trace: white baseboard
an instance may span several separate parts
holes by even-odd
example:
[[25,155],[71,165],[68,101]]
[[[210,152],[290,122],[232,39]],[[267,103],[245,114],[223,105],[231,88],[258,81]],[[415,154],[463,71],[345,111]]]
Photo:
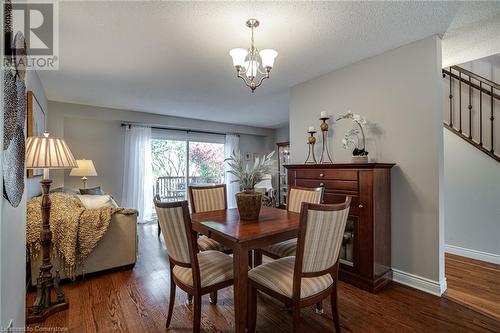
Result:
[[445,245],[445,252],[448,253],[457,255],[473,259],[487,262],[496,264],[500,264],[500,255],[465,248],[452,245]]
[[393,281],[416,289],[429,293],[433,295],[440,296],[446,291],[447,285],[446,278],[443,278],[440,282],[431,280],[427,278],[422,277],[402,271],[393,268]]

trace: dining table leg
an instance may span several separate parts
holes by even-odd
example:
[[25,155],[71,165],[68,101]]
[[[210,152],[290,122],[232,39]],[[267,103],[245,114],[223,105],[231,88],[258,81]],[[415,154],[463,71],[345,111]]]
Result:
[[243,333],[246,331],[247,321],[247,307],[248,291],[247,293],[248,285],[248,249],[242,244],[237,244],[233,252],[234,287],[234,297],[235,319],[235,333]]

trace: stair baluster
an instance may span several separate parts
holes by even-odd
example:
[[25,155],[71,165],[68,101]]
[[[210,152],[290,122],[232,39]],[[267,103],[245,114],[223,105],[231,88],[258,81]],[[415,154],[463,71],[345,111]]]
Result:
[[[457,66],[453,66],[442,70],[443,78],[449,77],[449,121],[444,123],[444,127],[451,131],[480,150],[496,160],[500,162],[500,155],[495,153],[495,139],[500,133],[495,134],[495,100],[500,101],[500,85],[490,80],[484,78],[472,72]],[[469,121],[468,122],[468,133],[464,133],[462,122],[462,84],[466,85],[466,91],[468,91],[468,102],[467,109]],[[483,94],[490,97],[490,113],[489,117],[490,125],[490,131],[487,130],[487,124],[484,124],[483,113],[488,111],[483,109],[487,102],[483,103]],[[454,80],[458,80],[458,113],[458,120],[453,110]],[[479,91],[479,96],[475,97],[479,100],[479,113],[473,113],[473,105],[477,105],[474,101],[474,90]],[[480,129],[478,133],[474,131],[473,124],[478,121],[476,128]]]

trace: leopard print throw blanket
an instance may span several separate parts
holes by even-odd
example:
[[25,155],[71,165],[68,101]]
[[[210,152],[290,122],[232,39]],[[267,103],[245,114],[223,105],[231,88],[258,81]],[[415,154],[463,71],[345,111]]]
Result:
[[[72,279],[76,278],[76,271],[84,262],[107,231],[113,215],[119,213],[129,215],[138,213],[133,209],[106,207],[92,209],[86,209],[78,198],[62,193],[50,193],[51,200],[50,225],[52,233],[52,256],[57,256],[66,275]],[[41,195],[30,200],[27,205],[27,243],[30,260],[37,260],[41,250],[40,235],[42,223],[41,218]]]

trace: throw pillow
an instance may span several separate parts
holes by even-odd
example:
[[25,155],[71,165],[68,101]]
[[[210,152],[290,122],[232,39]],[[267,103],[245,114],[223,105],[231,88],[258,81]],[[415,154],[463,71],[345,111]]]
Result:
[[83,206],[87,209],[91,209],[105,207],[110,207],[117,208],[118,206],[111,196],[109,195],[77,195],[78,199],[82,202]]
[[82,189],[79,189],[81,195],[104,195],[105,193],[101,190],[100,186],[95,187]]
[[68,188],[63,187],[59,187],[50,190],[50,193],[64,193],[72,196],[77,195],[78,195],[78,191]]

